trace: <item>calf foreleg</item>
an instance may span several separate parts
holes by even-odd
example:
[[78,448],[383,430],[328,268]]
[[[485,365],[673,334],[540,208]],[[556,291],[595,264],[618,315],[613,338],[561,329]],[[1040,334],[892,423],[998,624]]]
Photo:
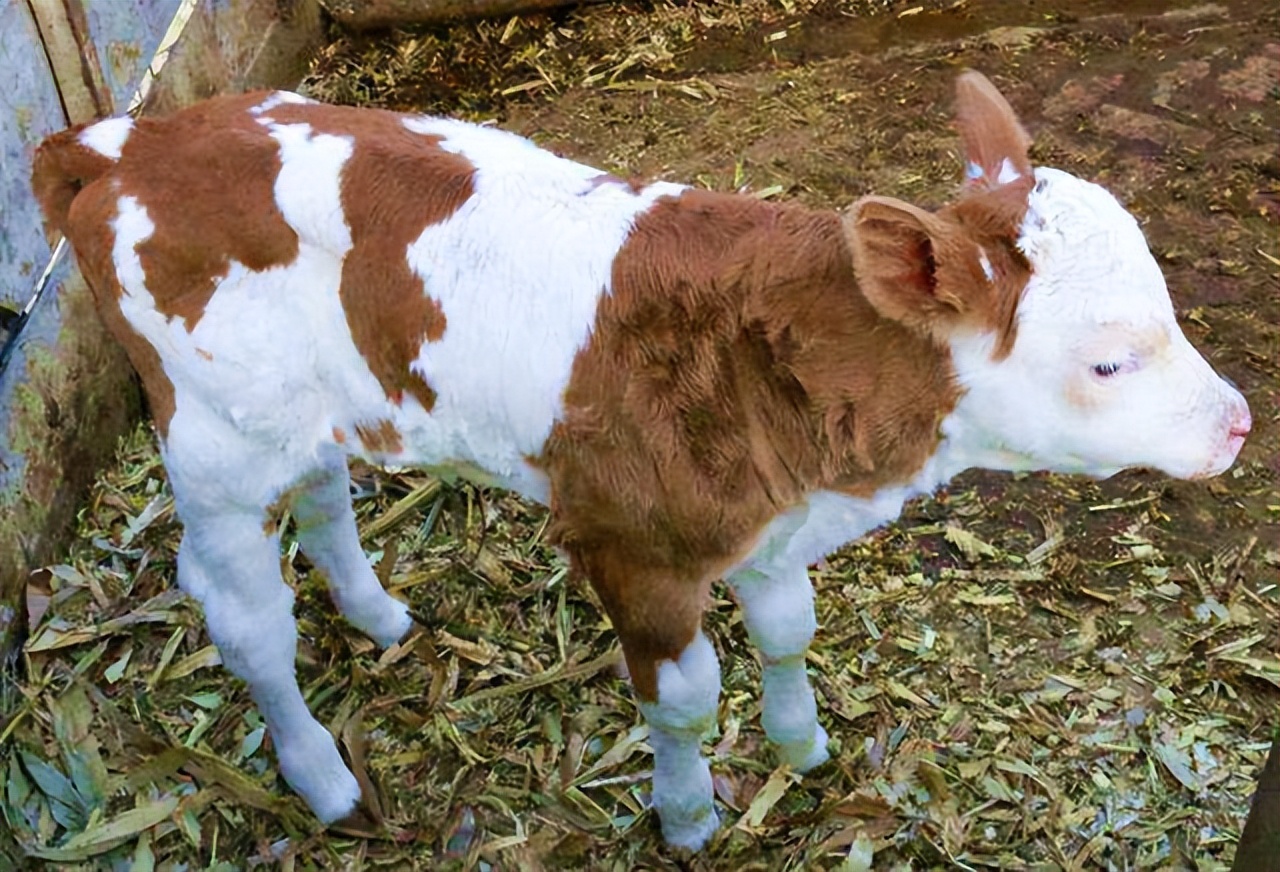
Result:
[[738,600],[750,639],[759,651],[762,665],[763,696],[761,720],[768,737],[779,745],[780,758],[799,772],[805,772],[828,760],[826,732],[818,722],[816,702],[805,669],[805,656],[816,630],[813,589],[804,566],[763,570],[745,567],[727,579]]
[[663,837],[671,845],[695,850],[701,848],[718,828],[709,765],[701,750],[703,736],[715,727],[721,675],[715,650],[700,628],[707,587],[706,582],[676,580],[665,572],[630,565],[612,555],[594,554],[579,563],[585,567],[617,631],[642,712],[650,728],[649,742],[654,752],[653,803],[659,815]]

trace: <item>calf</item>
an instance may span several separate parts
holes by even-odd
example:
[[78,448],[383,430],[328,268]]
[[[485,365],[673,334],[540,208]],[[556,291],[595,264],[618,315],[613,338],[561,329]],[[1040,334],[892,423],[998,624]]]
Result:
[[843,214],[660,183],[639,186],[555,156],[512,134],[445,119],[327,106],[284,92],[215,98],[162,119],[111,119],[51,136],[37,152],[33,181],[49,223],[70,239],[106,324],[126,349],[149,398],[184,534],[176,563],[179,586],[200,601],[227,668],[245,680],[273,735],[283,775],[325,823],[359,811],[361,791],[326,730],[310,714],[296,683],[293,593],[282,581],[272,505],[290,496],[300,544],[350,622],[384,646],[401,639],[411,624],[405,605],[381,589],[358,539],[348,493],[347,458],[451,469],[549,505],[552,539],[594,587],[619,636],[654,751],[653,799],[668,843],[698,849],[717,829],[710,773],[699,746],[717,711],[719,662],[699,623],[711,583],[725,579],[763,661],[763,725],[786,764],[806,772],[829,758],[804,664],[816,623],[807,565],[898,515],[905,501],[972,467],[1107,475],[1146,465],[1180,478],[1206,478],[1230,467],[1251,425],[1245,399],[1212,371],[1179,330],[1163,279],[1136,222],[1102,187],[1028,163],[1028,138],[1006,102],[980,74],[962,74],[957,89],[966,181],[957,201],[934,213],[888,197],[866,196]]

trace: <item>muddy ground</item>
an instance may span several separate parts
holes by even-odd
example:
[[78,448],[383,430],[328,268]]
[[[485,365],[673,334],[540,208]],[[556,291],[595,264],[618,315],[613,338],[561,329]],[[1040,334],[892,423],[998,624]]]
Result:
[[419,473],[356,470],[362,530],[387,585],[446,627],[382,655],[335,617],[303,560],[290,553],[285,574],[300,590],[301,680],[316,712],[334,729],[380,796],[387,826],[372,839],[322,833],[276,776],[269,743],[241,687],[218,668],[194,606],[169,593],[178,531],[149,429],[140,429],[106,473],[82,519],[82,545],[29,592],[43,606],[29,643],[21,709],[5,723],[6,819],[24,845],[42,845],[53,868],[106,868],[459,869],[1217,869],[1229,864],[1280,703],[1279,559],[1280,165],[1280,9],[1261,0],[1220,3],[764,3],[731,4],[613,5],[435,31],[334,39],[307,84],[312,93],[338,101],[493,119],[563,153],[623,176],[670,179],[841,208],[870,191],[937,206],[954,194],[961,168],[948,114],[956,71],[974,66],[997,82],[1035,137],[1034,160],[1105,183],[1142,221],[1188,336],[1249,397],[1256,428],[1233,471],[1206,485],[1133,472],[1102,483],[1060,477],[969,474],[886,529],[815,568],[821,628],[809,661],[836,759],[801,781],[774,767],[758,725],[758,672],[732,603],[722,593],[707,621],[726,673],[713,765],[725,828],[701,857],[679,857],[663,848],[647,805],[649,755],[627,685],[611,669],[614,641],[592,597],[542,544],[543,511],[467,485],[439,488]]

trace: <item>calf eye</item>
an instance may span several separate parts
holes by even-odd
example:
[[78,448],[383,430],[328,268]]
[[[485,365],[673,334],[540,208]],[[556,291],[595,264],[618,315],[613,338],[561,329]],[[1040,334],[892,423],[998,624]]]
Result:
[[1109,377],[1119,371],[1122,366],[1118,363],[1105,363],[1092,366],[1093,372],[1100,377]]

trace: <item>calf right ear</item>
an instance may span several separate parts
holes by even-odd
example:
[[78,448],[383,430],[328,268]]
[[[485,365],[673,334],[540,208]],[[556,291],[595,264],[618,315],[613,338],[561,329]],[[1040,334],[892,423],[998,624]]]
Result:
[[844,216],[844,228],[860,290],[880,315],[922,332],[936,336],[966,312],[965,286],[982,278],[976,248],[960,227],[936,215],[891,197],[869,196],[858,200]]

